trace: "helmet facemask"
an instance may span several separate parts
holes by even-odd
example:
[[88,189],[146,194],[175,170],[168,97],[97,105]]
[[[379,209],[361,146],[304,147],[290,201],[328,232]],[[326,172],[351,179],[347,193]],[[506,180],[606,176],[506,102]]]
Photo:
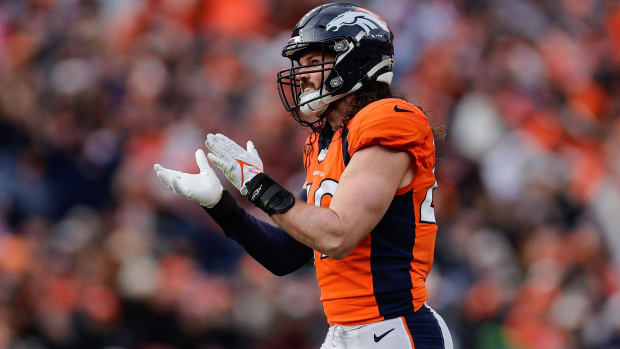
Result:
[[[353,44],[344,38],[338,38],[312,45],[288,45],[283,52],[291,60],[291,68],[280,71],[277,76],[278,91],[283,104],[288,112],[291,112],[296,119],[305,126],[317,123],[320,119],[309,123],[306,118],[320,117],[331,103],[345,96],[353,91],[344,84],[344,80],[337,71],[337,64],[353,49]],[[316,90],[303,93],[302,81],[298,76],[312,73],[321,73],[321,83]],[[322,62],[313,64],[301,65],[300,58],[309,52],[320,52]],[[326,60],[329,56],[334,56],[332,60]]]
[[[389,85],[392,79],[393,53],[393,35],[386,24],[380,17],[369,11],[353,4],[333,3],[319,6],[307,13],[296,25],[290,39],[282,52],[283,56],[291,60],[290,68],[280,71],[277,75],[277,82],[280,98],[285,108],[303,126],[310,126],[314,131],[321,126],[326,111],[330,105],[342,98],[357,91],[363,86],[373,81],[379,81]],[[314,86],[316,90],[303,93],[305,79],[302,75],[320,73],[320,86]],[[300,59],[309,52],[315,52],[322,58],[319,63]],[[311,79],[315,83],[318,77],[312,74]],[[314,63],[303,65],[299,63]]]

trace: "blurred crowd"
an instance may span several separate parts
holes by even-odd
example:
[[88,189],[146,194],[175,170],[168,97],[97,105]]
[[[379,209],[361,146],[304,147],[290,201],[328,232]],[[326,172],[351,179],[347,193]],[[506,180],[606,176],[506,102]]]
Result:
[[[307,134],[284,112],[276,92],[275,73],[290,64],[279,55],[295,23],[310,9],[321,3],[315,0],[1,0],[0,5],[0,348],[250,348],[254,349],[319,348],[327,329],[312,264],[289,276],[276,278],[246,255],[195,203],[179,198],[161,184],[152,170],[153,163],[197,173],[193,155],[209,132],[225,134],[241,143],[253,139],[269,174],[295,192],[303,185],[302,147]],[[370,0],[359,2],[385,18],[395,35],[396,64],[395,85],[428,114],[432,124],[446,124],[448,135],[438,146],[436,208],[439,224],[435,263],[427,283],[430,303],[447,321],[458,349],[620,349],[620,4],[612,0]],[[257,216],[267,217],[239,200]]]

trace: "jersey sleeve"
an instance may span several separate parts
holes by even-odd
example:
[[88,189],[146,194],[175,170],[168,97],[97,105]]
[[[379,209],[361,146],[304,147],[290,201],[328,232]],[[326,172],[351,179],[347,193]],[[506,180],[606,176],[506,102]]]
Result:
[[416,154],[414,149],[419,145],[424,144],[432,134],[427,118],[418,108],[402,100],[394,99],[387,99],[372,103],[360,111],[351,121],[348,126],[348,133],[347,137],[349,154],[353,156],[356,151],[369,146],[379,145]]

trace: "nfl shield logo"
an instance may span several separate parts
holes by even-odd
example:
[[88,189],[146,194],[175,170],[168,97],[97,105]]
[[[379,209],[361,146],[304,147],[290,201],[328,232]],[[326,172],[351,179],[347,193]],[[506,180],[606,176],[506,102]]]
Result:
[[327,148],[323,148],[325,149],[321,149],[318,155],[318,162],[321,162],[326,157],[328,150]]

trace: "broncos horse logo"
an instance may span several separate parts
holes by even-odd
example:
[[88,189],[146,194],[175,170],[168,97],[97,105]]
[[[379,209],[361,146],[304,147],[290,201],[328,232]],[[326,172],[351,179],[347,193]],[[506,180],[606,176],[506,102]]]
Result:
[[372,30],[380,28],[386,31],[389,31],[388,25],[377,16],[371,12],[363,9],[355,9],[357,10],[348,11],[339,15],[329,22],[326,27],[326,31],[330,31],[332,28],[335,31],[339,30],[342,26],[351,26],[356,25],[362,27],[365,32],[368,33]]

